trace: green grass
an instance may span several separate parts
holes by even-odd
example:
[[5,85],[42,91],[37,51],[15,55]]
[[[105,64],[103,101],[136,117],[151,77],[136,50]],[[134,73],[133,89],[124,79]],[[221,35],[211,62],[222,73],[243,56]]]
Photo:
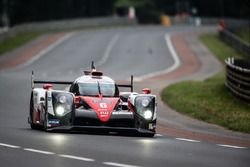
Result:
[[42,34],[41,32],[29,32],[27,33],[22,33],[15,36],[11,38],[9,38],[1,42],[0,43],[0,55],[7,52],[12,50],[36,38]]
[[[168,87],[163,90],[161,95],[164,102],[179,112],[184,114],[198,119],[204,121],[222,126],[232,130],[250,133],[250,105],[242,101],[237,99],[232,93],[228,91],[224,84],[225,79],[225,75],[224,70],[218,74],[206,80],[201,82],[197,81],[187,81],[175,84]],[[213,34],[201,35],[201,41],[205,43],[212,52],[222,61],[229,56],[242,57],[240,54],[222,42],[218,39],[217,35]]]
[[243,28],[245,29],[240,29],[234,33],[237,35],[238,36],[244,41],[250,44],[250,29],[248,28]]
[[218,34],[205,34],[200,37],[200,39],[213,53],[221,62],[224,62],[225,59],[229,57],[242,58],[243,56],[239,52],[232,48],[228,45],[220,40]]

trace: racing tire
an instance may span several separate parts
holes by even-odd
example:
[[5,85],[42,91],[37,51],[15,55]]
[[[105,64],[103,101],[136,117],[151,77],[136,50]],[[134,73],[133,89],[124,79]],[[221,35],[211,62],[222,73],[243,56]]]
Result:
[[34,130],[40,129],[40,126],[33,123],[33,113],[34,109],[33,102],[33,92],[31,93],[30,102],[30,108],[29,121],[31,129],[36,129]]
[[47,122],[48,118],[47,120],[47,115],[45,111],[44,114],[44,120],[43,125],[43,129],[46,133],[48,131]]

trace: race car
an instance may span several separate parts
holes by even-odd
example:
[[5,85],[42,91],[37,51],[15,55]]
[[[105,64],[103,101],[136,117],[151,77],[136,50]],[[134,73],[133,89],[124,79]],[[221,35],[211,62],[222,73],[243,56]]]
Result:
[[[30,109],[28,121],[32,129],[44,129],[45,131],[60,130],[88,130],[86,131],[99,130],[113,132],[135,131],[140,134],[153,137],[156,131],[157,114],[156,109],[156,96],[151,94],[151,90],[147,88],[143,89],[141,93],[133,92],[133,76],[131,76],[131,84],[118,84],[109,77],[103,75],[103,73],[96,70],[93,63],[92,63],[90,71],[85,71],[84,74],[73,81],[55,81],[35,80],[33,71],[32,73],[32,88],[30,102]],[[69,91],[63,90],[53,90],[53,84],[70,85]],[[131,88],[130,92],[120,92],[120,87]],[[33,86],[39,84],[43,84],[42,88],[36,88]]]

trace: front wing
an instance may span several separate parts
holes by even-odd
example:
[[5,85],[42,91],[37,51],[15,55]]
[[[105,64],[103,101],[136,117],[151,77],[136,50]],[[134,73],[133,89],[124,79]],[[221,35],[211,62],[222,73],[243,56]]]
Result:
[[112,114],[109,121],[107,122],[101,122],[97,116],[94,111],[82,112],[84,111],[76,111],[74,115],[71,116],[67,115],[58,119],[53,116],[49,114],[48,115],[48,121],[49,125],[47,129],[47,131],[73,131],[106,132],[136,132],[153,136],[155,133],[156,120],[150,121],[148,121],[144,120],[133,113],[129,114],[126,112],[123,113],[113,112],[115,114]]

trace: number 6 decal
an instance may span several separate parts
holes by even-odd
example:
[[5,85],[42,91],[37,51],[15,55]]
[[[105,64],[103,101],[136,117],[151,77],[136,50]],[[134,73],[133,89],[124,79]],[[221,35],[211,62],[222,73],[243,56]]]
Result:
[[100,104],[100,108],[107,108],[107,104],[105,103],[100,103],[99,106]]

